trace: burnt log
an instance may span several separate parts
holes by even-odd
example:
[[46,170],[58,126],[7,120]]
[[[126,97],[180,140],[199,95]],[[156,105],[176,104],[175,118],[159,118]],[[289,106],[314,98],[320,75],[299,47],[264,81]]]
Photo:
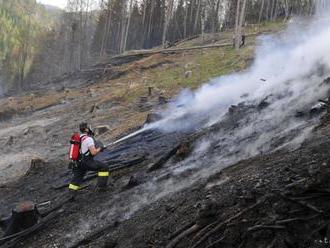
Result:
[[163,156],[155,163],[151,166],[148,170],[149,173],[156,170],[160,169],[165,163],[169,161],[169,159],[173,157],[177,152],[177,151],[180,146],[180,145],[172,149]]
[[37,224],[38,222],[39,214],[36,206],[33,202],[29,201],[28,201],[18,204],[16,208],[12,210],[12,214],[11,217],[2,222],[2,227],[5,233],[4,237],[9,236],[15,234],[31,227]]

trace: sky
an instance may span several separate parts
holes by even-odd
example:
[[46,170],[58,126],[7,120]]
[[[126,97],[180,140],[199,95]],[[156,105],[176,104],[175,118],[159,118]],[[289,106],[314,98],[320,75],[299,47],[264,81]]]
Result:
[[66,7],[67,0],[37,0],[37,2],[44,4],[46,4],[56,6],[63,9]]

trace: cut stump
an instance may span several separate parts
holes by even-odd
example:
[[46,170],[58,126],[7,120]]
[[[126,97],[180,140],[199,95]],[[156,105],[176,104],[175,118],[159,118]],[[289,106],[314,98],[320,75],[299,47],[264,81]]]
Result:
[[9,236],[29,228],[37,224],[39,215],[36,205],[31,201],[24,201],[26,202],[22,202],[16,206],[16,208],[12,210],[12,214],[10,218],[8,218],[3,227],[5,231],[5,237]]

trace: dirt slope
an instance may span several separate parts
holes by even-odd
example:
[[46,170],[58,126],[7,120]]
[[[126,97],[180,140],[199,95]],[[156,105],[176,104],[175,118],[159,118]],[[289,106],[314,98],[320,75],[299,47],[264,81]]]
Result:
[[[40,211],[48,211],[58,205],[60,209],[59,216],[37,233],[16,243],[17,247],[190,247],[322,247],[322,241],[328,237],[329,185],[327,178],[330,174],[328,152],[330,141],[330,116],[326,114],[307,140],[300,147],[292,150],[280,149],[286,140],[299,136],[299,130],[295,130],[287,137],[275,137],[271,142],[269,152],[241,161],[236,161],[229,167],[210,158],[215,154],[221,154],[227,147],[215,144],[203,157],[195,156],[195,150],[204,140],[222,132],[235,132],[236,122],[247,121],[267,107],[261,103],[233,106],[223,121],[203,130],[193,130],[164,134],[154,130],[148,130],[110,149],[97,158],[107,162],[111,169],[113,185],[108,192],[94,192],[94,174],[89,179],[75,201],[62,203],[68,195],[65,185],[71,178],[66,159],[68,137],[76,128],[77,123],[83,120],[92,120],[92,124],[98,125],[103,124],[108,125],[109,130],[98,137],[104,141],[111,141],[141,127],[150,112],[164,108],[163,101],[168,100],[184,87],[195,88],[210,77],[243,69],[250,63],[255,41],[253,41],[238,54],[230,48],[209,50],[201,52],[188,52],[184,54],[155,54],[122,64],[122,60],[98,65],[82,73],[66,76],[49,84],[41,85],[28,94],[1,99],[0,122],[1,131],[0,140],[6,154],[1,161],[0,214],[5,217],[17,203],[23,200],[32,200],[37,203],[51,202]],[[231,159],[240,154],[239,148],[252,141],[253,136],[233,142],[235,149],[228,155]],[[296,118],[316,122],[323,112]],[[199,165],[183,170],[185,163],[195,163]],[[193,74],[185,76],[189,70]],[[2,247],[12,247],[7,243]],[[19,152],[21,157],[14,156]],[[34,162],[30,168],[32,157]],[[149,86],[152,92],[148,94]]]
[[[201,132],[163,134],[153,131],[146,131],[119,145],[103,155],[111,167],[126,161],[130,166],[125,169],[112,173],[112,188],[107,192],[99,193],[93,192],[93,185],[88,182],[75,201],[61,205],[62,211],[59,217],[49,223],[47,228],[23,241],[17,246],[30,247],[176,247],[217,247],[221,244],[225,247],[283,247],[309,247],[327,237],[327,220],[329,189],[328,176],[330,172],[327,152],[330,142],[329,116],[325,115],[320,126],[314,130],[311,137],[303,143],[301,147],[290,152],[285,149],[245,160],[221,170],[222,164],[215,164],[213,169],[220,170],[204,177],[199,177],[203,170],[193,168],[182,173],[175,173],[182,159],[189,155],[189,146],[198,143],[206,136],[211,136],[220,129],[234,129],[230,119]],[[65,171],[65,164],[57,160],[49,163],[36,163],[29,173],[17,182],[5,185],[0,192],[1,196],[2,214],[8,213],[18,200],[28,199],[40,203],[50,200],[53,206],[59,203],[67,194],[65,188],[58,188],[65,179],[71,178]],[[170,152],[172,157],[158,164]],[[242,111],[243,115],[250,114],[251,109]],[[143,158],[134,165],[136,156]],[[212,163],[207,158],[203,163]]]

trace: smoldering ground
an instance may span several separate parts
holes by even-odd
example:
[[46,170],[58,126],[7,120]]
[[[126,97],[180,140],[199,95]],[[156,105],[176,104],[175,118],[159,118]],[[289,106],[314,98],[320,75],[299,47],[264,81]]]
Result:
[[[148,125],[143,130],[156,129],[166,132],[188,131],[208,129],[213,130],[194,143],[195,149],[189,157],[180,162],[173,162],[155,175],[149,182],[117,195],[106,204],[111,207],[101,213],[100,218],[107,222],[129,219],[133,213],[141,208],[166,196],[179,191],[220,171],[225,167],[244,159],[263,153],[267,153],[280,149],[294,149],[301,145],[319,121],[320,115],[313,116],[309,110],[317,104],[319,99],[324,99],[328,97],[329,85],[324,82],[330,75],[330,37],[329,20],[319,15],[315,20],[309,20],[310,25],[303,28],[298,23],[292,22],[287,31],[276,35],[259,37],[259,46],[256,49],[255,61],[251,68],[244,72],[218,78],[212,80],[195,92],[183,91],[164,113],[161,121]],[[89,224],[78,233],[74,230],[76,240],[87,234],[96,219],[83,219]],[[301,117],[296,114],[303,113]]]

